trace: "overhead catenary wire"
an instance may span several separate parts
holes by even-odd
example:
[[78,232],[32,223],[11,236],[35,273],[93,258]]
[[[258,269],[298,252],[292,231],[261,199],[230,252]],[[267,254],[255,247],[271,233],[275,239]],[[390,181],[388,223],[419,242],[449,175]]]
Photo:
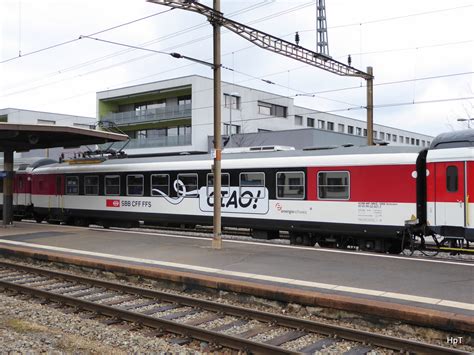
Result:
[[[295,11],[313,4],[315,2],[311,0],[311,2],[300,5],[293,8],[252,21],[250,23],[260,22],[268,18],[282,16],[280,15]],[[134,61],[142,59],[150,56],[150,54],[134,59],[97,69],[87,73],[78,76],[82,76],[94,73],[111,68],[124,64],[130,63]],[[211,37],[212,36],[203,36],[203,37],[189,41],[183,44],[179,44],[166,49],[169,50],[183,45],[192,44]],[[473,41],[464,41],[462,42],[454,42],[442,44],[425,46],[420,46],[416,48],[425,48],[430,47],[457,44],[471,42]],[[234,53],[251,48],[255,47],[252,45],[231,52]],[[127,24],[139,21],[140,19],[136,19],[138,20],[131,21],[127,23],[110,28],[111,29],[126,25]],[[460,7],[455,7],[457,8],[452,8],[440,10],[435,10],[434,12],[448,11],[449,10],[457,9]],[[68,68],[61,70],[53,74],[59,74],[63,73],[68,70]],[[380,53],[385,52],[396,51],[398,50],[386,50],[384,51],[378,51],[373,53]],[[252,6],[248,8],[244,8],[241,12],[251,11]],[[178,32],[186,31],[196,27],[195,25],[189,28]],[[33,89],[46,86],[49,84],[44,84],[33,88]],[[352,55],[358,55],[365,54],[367,53],[356,53]],[[94,60],[87,62],[90,64],[94,64]],[[406,16],[413,16],[418,14],[403,15]],[[206,22],[202,24],[196,26],[205,26]],[[374,20],[375,21],[383,21],[384,19]],[[104,32],[110,29],[108,29],[96,33]],[[266,5],[264,1],[261,6]],[[150,41],[145,43],[151,43],[155,41]],[[306,67],[307,66],[302,66],[297,69]],[[22,89],[18,93],[24,92]],[[399,50],[408,50],[406,48]],[[62,80],[52,83],[54,84]],[[239,14],[239,11],[234,12]],[[173,34],[165,36],[164,37],[170,36]],[[227,53],[223,55],[230,54]],[[124,52],[129,50],[125,50]],[[254,5],[257,6],[258,4]]]
[[[0,64],[6,63],[15,60],[22,58],[45,51],[72,43],[77,41],[81,38],[75,38],[70,40],[62,42],[49,46],[30,52],[14,57],[1,61],[0,60]],[[169,12],[173,10],[172,8],[166,10],[143,17],[117,25],[95,32],[88,35],[89,36],[93,36],[109,31],[128,25],[134,23],[153,17]]]
[[[260,78],[260,80],[267,82],[268,82],[268,79],[264,79]],[[416,79],[412,79],[411,80],[407,80],[407,81],[411,81]],[[382,85],[382,83],[378,84],[375,85]],[[360,86],[356,87],[354,88],[360,88]],[[243,75],[246,75],[242,73],[240,73]],[[418,79],[421,80],[423,79]],[[462,75],[461,73],[460,75]],[[280,84],[279,86],[281,86]],[[344,90],[346,90],[345,88]]]

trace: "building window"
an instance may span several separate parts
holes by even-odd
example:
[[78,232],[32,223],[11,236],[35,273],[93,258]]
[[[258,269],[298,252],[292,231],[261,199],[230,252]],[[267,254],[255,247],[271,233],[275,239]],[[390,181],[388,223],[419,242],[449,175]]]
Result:
[[348,200],[350,195],[349,192],[349,173],[342,171],[334,171],[330,172],[318,172],[318,199],[346,200]]
[[85,176],[84,179],[84,194],[87,195],[98,195],[99,193],[99,177],[97,176]]
[[430,146],[431,142],[429,141],[427,141],[427,146]]
[[303,117],[298,115],[295,115],[295,125],[302,126],[303,124]]
[[338,124],[338,132],[340,133],[344,133],[345,129],[344,124]]
[[386,136],[388,142],[392,141],[391,140],[391,134],[389,133],[387,133]]
[[224,97],[224,104],[226,108],[236,109],[240,109],[241,108],[240,104],[241,100],[240,96],[237,95],[227,94],[225,92]]
[[191,95],[185,95],[187,96],[182,96],[178,97],[178,106],[191,105]]
[[405,137],[405,142],[406,144],[410,144],[410,138],[409,137]]
[[264,115],[271,115],[271,105],[267,104],[266,104],[259,102],[258,105],[258,113]]
[[314,127],[315,125],[315,119],[313,118],[308,117],[307,120],[307,126],[310,127]]
[[147,110],[150,110],[162,108],[166,107],[166,101],[164,100],[157,100],[157,101],[150,103],[147,106]]
[[105,195],[120,195],[120,176],[116,175],[112,175],[114,176],[106,176],[105,179]]
[[333,122],[329,122],[328,120],[327,125],[327,130],[334,131],[334,124]]
[[56,123],[57,122],[53,120],[49,120],[39,119],[37,120],[37,124],[42,125],[55,125]]
[[170,178],[168,174],[152,174],[151,177],[151,196],[169,196],[169,182]]
[[242,126],[238,125],[224,123],[224,134],[226,135],[237,134],[241,133],[241,127]]
[[353,135],[354,133],[354,127],[352,126],[348,126],[348,132],[346,133],[351,134]]
[[137,115],[144,114],[146,113],[143,111],[149,110],[162,108],[166,107],[166,102],[163,98],[163,100],[158,100],[139,103],[138,103],[134,105],[135,111]]
[[419,146],[420,144],[420,140],[418,139],[416,139],[416,146]]
[[380,132],[380,138],[381,140],[385,140],[385,133],[384,132]]
[[186,125],[188,126],[179,126],[179,135],[182,136],[190,136],[192,133],[192,129],[190,125]]
[[283,106],[273,105],[272,110],[273,111],[272,114],[277,117],[287,117],[287,108]]
[[373,133],[373,138],[376,139],[377,139],[377,136],[378,132],[374,130]]
[[415,145],[415,139],[413,138],[411,138],[411,145]]
[[[78,123],[73,123],[73,126],[76,127],[86,129],[91,129],[91,125],[84,124]],[[92,128],[93,130],[93,127]]]
[[276,174],[277,182],[277,199],[304,199],[305,181],[303,172],[279,172]]
[[79,178],[76,176],[69,176],[71,177],[66,177],[66,194],[69,195],[78,195],[79,193]]
[[397,142],[397,135],[393,134],[392,136],[392,140],[393,142]]
[[178,136],[178,127],[169,127],[167,131],[167,136],[171,137],[175,137]]
[[147,136],[147,131],[145,130],[138,130],[140,131],[136,131],[136,138],[141,141],[146,140]]
[[[239,178],[240,196],[242,197],[247,196],[248,198],[246,187],[260,187],[265,188],[265,174],[261,172],[243,172],[245,173],[240,173]],[[265,193],[261,193],[259,197],[258,194],[256,198],[264,198]]]
[[127,195],[130,196],[143,196],[144,188],[144,179],[143,175],[127,175]]
[[458,168],[455,166],[448,166],[446,169],[446,187],[448,192],[457,192],[458,190]]
[[258,101],[258,113],[264,115],[271,115],[277,117],[287,117],[287,107],[273,104],[266,103],[264,102]]
[[321,129],[325,129],[325,121],[321,120],[318,120],[318,128]]
[[198,196],[198,178],[197,174],[178,174],[178,180],[179,180],[184,184],[185,190],[185,196],[187,197],[191,197]]
[[362,134],[362,128],[358,127],[356,127],[356,135],[361,136]]
[[424,148],[425,145],[425,141],[423,140],[422,139],[421,143]]
[[367,134],[367,129],[364,129],[363,132],[363,136],[365,136],[366,138]]

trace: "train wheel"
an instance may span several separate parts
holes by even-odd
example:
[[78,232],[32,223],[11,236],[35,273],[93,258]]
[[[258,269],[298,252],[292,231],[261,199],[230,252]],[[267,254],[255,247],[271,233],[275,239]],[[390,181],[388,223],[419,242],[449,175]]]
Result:
[[42,223],[42,222],[44,219],[45,218],[39,215],[35,215],[34,218],[37,224],[38,223]]
[[402,242],[400,241],[393,241],[389,243],[389,247],[387,248],[387,252],[390,254],[400,254],[403,250]]
[[79,217],[78,217],[74,219],[74,224],[75,226],[84,227],[88,227],[89,225],[89,221],[87,219]]
[[336,245],[335,244],[334,242],[322,241],[318,241],[318,245],[321,247],[326,248],[332,248]]

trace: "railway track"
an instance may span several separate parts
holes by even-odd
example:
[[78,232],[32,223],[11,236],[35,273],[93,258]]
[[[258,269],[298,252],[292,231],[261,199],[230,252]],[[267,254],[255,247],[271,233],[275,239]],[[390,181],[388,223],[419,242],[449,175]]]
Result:
[[196,339],[226,348],[242,350],[252,353],[291,354],[298,353],[313,353],[328,347],[337,342],[347,342],[347,354],[364,354],[372,350],[381,348],[407,352],[434,354],[469,354],[461,350],[450,348],[332,325],[208,301],[84,277],[6,262],[0,262],[0,288],[40,298],[46,301],[72,307],[79,311],[89,311],[96,315],[111,317],[110,324],[126,321],[157,329],[161,332],[178,333],[184,343]]

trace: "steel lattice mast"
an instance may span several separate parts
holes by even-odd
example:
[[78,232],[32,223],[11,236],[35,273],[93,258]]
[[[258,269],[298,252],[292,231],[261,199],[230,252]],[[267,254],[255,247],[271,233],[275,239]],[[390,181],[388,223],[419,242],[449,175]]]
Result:
[[316,51],[320,54],[327,56],[329,56],[328,35],[327,28],[326,13],[325,0],[317,0],[316,13],[316,32],[317,37],[316,42]]

